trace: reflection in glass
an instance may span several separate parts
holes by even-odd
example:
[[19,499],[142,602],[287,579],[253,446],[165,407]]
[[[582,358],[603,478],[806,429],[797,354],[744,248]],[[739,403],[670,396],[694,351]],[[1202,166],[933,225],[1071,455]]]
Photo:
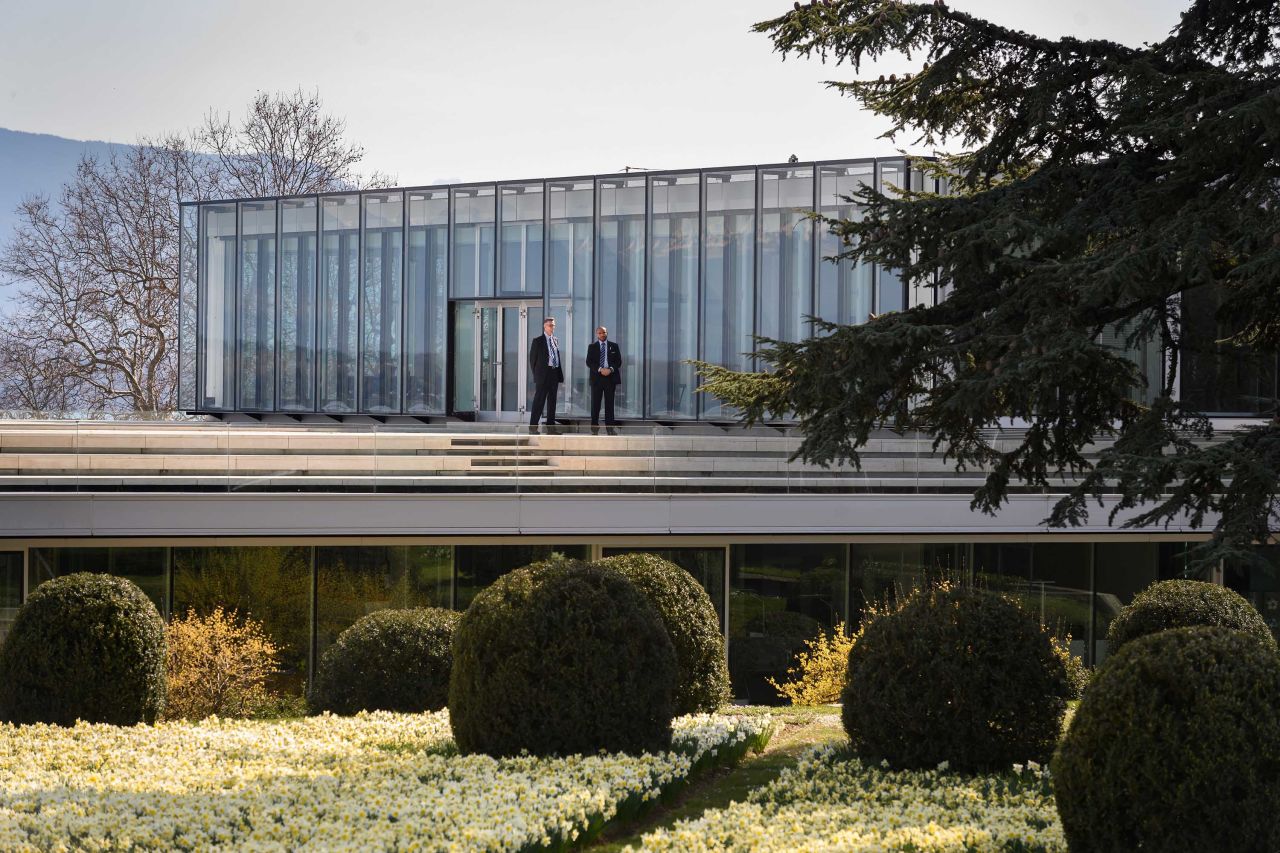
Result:
[[541,296],[543,268],[543,192],[542,183],[526,185],[501,186],[501,245],[499,258],[500,296]]
[[845,619],[847,581],[846,546],[842,544],[768,544],[731,546],[729,666],[734,695],[754,703],[775,704],[782,700],[765,679],[783,681],[796,653],[804,648],[804,643]]
[[[876,304],[875,312],[879,314],[904,310],[906,306],[906,288],[899,271],[882,267],[878,269]],[[879,163],[880,179],[880,191],[892,198],[896,196],[899,189],[905,187],[906,175],[905,162],[897,161],[888,163],[883,162]]]
[[[754,272],[756,183],[754,171],[723,173],[709,173],[705,176],[706,222],[702,320],[702,360],[738,370],[751,370],[751,359],[748,354],[754,349]],[[700,394],[703,417],[722,417],[730,414],[716,397]]]
[[400,335],[403,256],[403,196],[399,193],[379,193],[364,195],[364,272],[361,291],[361,347],[362,371],[361,380],[361,411],[383,413],[399,411]]
[[459,545],[454,547],[454,562],[456,573],[455,600],[454,605],[457,610],[465,610],[477,594],[507,572],[548,558],[553,554],[559,554],[568,558],[588,559],[590,547],[586,545]]
[[448,190],[409,192],[409,235],[405,341],[405,407],[407,412],[443,414],[446,409],[447,338],[446,332],[447,310]]
[[[874,265],[865,261],[854,263],[846,258],[831,260],[849,248],[825,226],[821,230],[817,315],[828,321],[845,325],[865,323],[874,309]],[[874,163],[863,163],[825,166],[821,167],[820,212],[825,216],[842,220],[859,221],[863,215],[863,206],[851,203],[846,199],[863,188],[874,184]]]
[[861,615],[867,607],[882,605],[908,593],[922,583],[945,579],[968,581],[967,577],[961,574],[963,547],[947,543],[879,543],[851,545],[850,606],[850,626],[855,628],[861,625]]
[[281,204],[280,366],[280,408],[287,411],[310,411],[314,409],[316,294],[317,209],[315,199],[285,199]]
[[239,275],[240,279],[239,318],[240,371],[239,380],[239,409],[268,410],[274,408],[275,298],[276,252],[276,206],[274,202],[249,202],[240,204]]
[[1069,635],[1071,653],[1087,662],[1091,620],[1092,595],[1090,583],[1090,550],[1086,543],[978,543],[973,546],[975,582],[979,587],[1011,597],[1036,616],[1049,632],[1064,642]]
[[[598,270],[596,294],[597,306],[597,325],[607,326],[611,339],[618,343],[624,354],[623,382],[616,392],[615,402],[617,417],[643,417],[641,390],[644,386],[644,370],[647,359],[644,334],[645,179],[641,177],[600,179],[597,191],[599,226],[597,246]],[[636,357],[628,358],[628,353],[635,353]]]
[[196,364],[197,342],[198,232],[199,207],[195,205],[183,205],[180,210],[179,249],[179,294],[178,317],[179,352],[178,393],[178,409],[190,411],[197,408],[197,368]]
[[1220,315],[1223,293],[1215,286],[1200,286],[1181,293],[1181,329],[1180,378],[1182,403],[1192,409],[1207,414],[1227,414],[1250,415],[1276,412],[1278,385],[1277,353],[1227,343],[1242,328],[1245,318]]
[[602,557],[633,553],[643,553],[652,554],[675,564],[691,574],[708,594],[717,615],[722,633],[725,626],[725,560],[726,552],[723,547],[701,548],[665,548],[633,547],[607,548],[602,549]]
[[696,357],[698,301],[699,225],[699,181],[696,175],[651,178],[651,214],[649,298],[648,314],[649,322],[646,353],[649,382],[649,416],[657,418],[692,418],[694,414],[693,390],[696,378],[693,366],[684,362]]
[[379,545],[370,546],[317,547],[315,551],[317,578],[317,655],[322,654],[341,633],[361,618],[378,610],[429,607],[451,608],[452,546],[407,546]]
[[233,404],[233,382],[235,373],[236,209],[234,205],[204,205],[201,209],[201,282],[203,311],[201,340],[204,356],[203,397],[200,408],[206,410],[229,409]]
[[813,169],[809,167],[761,169],[761,228],[758,335],[780,340],[799,341],[809,336],[809,325],[804,318],[812,313],[812,290],[814,257],[813,224],[806,214],[813,209]]
[[459,188],[453,191],[453,266],[451,296],[455,298],[490,297],[494,295],[494,229],[495,204],[493,187]]
[[548,249],[547,314],[557,317],[564,360],[565,383],[562,387],[562,408],[568,415],[588,415],[590,402],[589,375],[584,363],[587,348],[594,339],[595,320],[592,301],[593,185],[591,181],[550,182],[547,187],[548,221]]
[[476,329],[479,324],[476,302],[460,302],[454,304],[454,348],[453,365],[454,389],[453,412],[472,412],[477,410],[478,403],[475,377],[476,355]]
[[323,249],[320,290],[320,411],[335,413],[353,412],[356,404],[357,317],[359,265],[359,215],[358,196],[325,197],[322,201]]
[[1225,585],[1239,593],[1253,604],[1278,640],[1280,640],[1280,545],[1257,546],[1256,551],[1264,562],[1245,565],[1229,562],[1224,566],[1224,577]]
[[255,547],[197,547],[173,549],[173,613],[184,614],[190,609],[204,616],[219,606],[262,622],[265,632],[281,649],[282,672],[277,686],[300,691],[307,676],[310,647],[311,610],[311,583],[310,548],[299,546]]
[[102,573],[124,578],[136,584],[154,604],[162,616],[168,617],[168,549],[161,547],[95,547],[49,548],[39,547],[28,550],[28,589],[32,590],[45,581],[79,572]]

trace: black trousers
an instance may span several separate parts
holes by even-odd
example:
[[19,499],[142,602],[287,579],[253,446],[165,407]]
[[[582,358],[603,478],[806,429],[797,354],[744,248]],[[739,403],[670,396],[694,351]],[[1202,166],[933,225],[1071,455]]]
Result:
[[546,423],[550,425],[556,423],[556,410],[559,381],[554,378],[536,386],[535,395],[530,410],[530,426],[536,426],[542,413],[545,403],[546,411]]
[[606,424],[612,424],[616,422],[614,406],[617,383],[596,381],[592,383],[591,394],[591,425],[598,425],[602,398],[604,403],[605,420]]

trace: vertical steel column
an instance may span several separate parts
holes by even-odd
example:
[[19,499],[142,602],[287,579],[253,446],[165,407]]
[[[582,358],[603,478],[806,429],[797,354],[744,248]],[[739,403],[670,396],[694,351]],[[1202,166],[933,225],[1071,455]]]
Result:
[[406,346],[408,338],[408,307],[409,273],[408,261],[409,251],[409,238],[410,192],[401,192],[401,250],[399,302],[400,310],[399,338],[397,344],[399,364],[397,398],[392,410],[402,414],[408,412],[407,395],[407,357]]
[[273,368],[272,403],[270,410],[279,411],[283,408],[281,404],[281,363],[280,354],[282,321],[282,281],[283,229],[282,225],[283,209],[282,201],[278,200],[275,203],[275,238],[274,265],[275,273],[273,303],[273,333],[272,362]]
[[[705,267],[706,263],[707,193],[706,173],[700,169],[697,173],[698,179],[698,195],[699,201],[697,249],[698,253],[694,299],[695,303],[695,326],[694,330],[695,344],[695,358],[703,359],[703,303],[706,284]],[[702,399],[696,392],[699,383],[696,376],[689,390],[693,419],[697,420],[701,418]]]

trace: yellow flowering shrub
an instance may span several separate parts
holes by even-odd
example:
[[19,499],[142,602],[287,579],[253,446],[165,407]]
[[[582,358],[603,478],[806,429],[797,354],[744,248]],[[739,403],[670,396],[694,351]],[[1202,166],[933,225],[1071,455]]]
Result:
[[166,669],[168,686],[167,719],[200,719],[212,715],[240,717],[251,716],[279,702],[267,689],[267,679],[278,671],[280,649],[265,633],[261,623],[251,618],[237,619],[236,612],[217,607],[207,615],[202,616],[191,610],[171,622],[166,631],[167,646]]
[[789,681],[780,683],[771,677],[767,679],[768,683],[793,704],[799,706],[814,706],[838,702],[846,684],[849,654],[857,637],[848,633],[846,624],[842,621],[837,623],[831,633],[821,632],[815,638],[805,641],[805,649],[796,654],[795,665],[788,670]]

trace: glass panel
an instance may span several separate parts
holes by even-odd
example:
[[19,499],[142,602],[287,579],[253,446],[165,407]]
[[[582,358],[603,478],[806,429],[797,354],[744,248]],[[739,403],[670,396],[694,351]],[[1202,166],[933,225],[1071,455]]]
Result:
[[725,549],[721,547],[713,548],[668,548],[625,547],[601,549],[604,557],[632,553],[648,553],[669,561],[681,567],[691,574],[707,592],[716,611],[722,633],[724,629],[725,611]]
[[1071,637],[1070,652],[1087,661],[1091,622],[1090,551],[1086,543],[978,543],[973,546],[975,582],[979,587],[1010,596],[1039,618],[1042,625],[1059,638]]
[[480,311],[479,330],[480,381],[477,411],[496,411],[498,396],[498,369],[500,358],[498,350],[498,309],[494,307],[482,307]]
[[1280,641],[1280,545],[1258,546],[1258,552],[1268,565],[1250,565],[1246,566],[1226,564],[1224,574],[1225,585],[1241,594],[1255,606],[1276,637]]
[[320,411],[335,413],[353,412],[356,404],[357,316],[357,295],[359,272],[359,215],[358,196],[327,197],[322,200],[323,250],[320,301]]
[[311,630],[311,583],[310,548],[282,546],[278,547],[206,547],[173,549],[174,614],[184,614],[190,609],[205,615],[218,606],[235,611],[239,617],[251,617],[262,622],[265,632],[281,649],[282,670],[275,687],[300,692],[307,677]]
[[592,296],[593,218],[594,185],[589,181],[548,184],[548,252],[547,313],[557,317],[565,357],[562,362],[565,375],[561,406],[568,415],[584,416],[588,414],[590,403],[589,373],[585,368],[586,349],[594,338],[595,321]]
[[577,559],[589,559],[590,546],[585,545],[459,545],[454,548],[454,559],[456,570],[456,593],[455,608],[465,610],[477,593],[507,572],[550,557],[554,553]]
[[362,336],[361,343],[362,372],[361,381],[361,411],[380,413],[400,412],[400,335],[403,258],[403,196],[399,192],[364,195],[364,274],[361,291],[362,298],[361,311]]
[[644,177],[601,179],[598,185],[597,205],[599,213],[597,299],[597,323],[608,327],[610,338],[622,349],[624,361],[623,382],[616,392],[615,410],[618,417],[643,417],[642,396],[646,358],[638,356],[628,359],[628,353],[645,354],[644,327],[644,300],[645,214],[646,193]]
[[446,409],[447,342],[446,327],[447,308],[448,190],[408,193],[409,219],[408,280],[406,314],[405,408],[407,412],[443,414]]
[[[1094,547],[1095,570],[1094,663],[1101,664],[1109,653],[1106,637],[1110,624],[1123,606],[1131,602],[1136,594],[1162,578],[1159,549],[1155,543],[1135,542],[1097,543]],[[1036,556],[1038,564],[1046,547],[1037,546]],[[1079,546],[1085,550],[1090,546]]]
[[468,412],[475,411],[477,407],[475,380],[476,352],[476,341],[475,334],[478,321],[476,314],[476,304],[471,302],[462,302],[454,305],[454,357],[453,362],[454,392],[453,411],[458,412]]
[[521,308],[508,306],[502,308],[501,356],[502,380],[501,411],[512,412],[519,410],[519,387],[528,371],[522,371],[522,348],[520,343],[521,329]]
[[[755,222],[756,185],[754,172],[706,174],[706,223],[702,321],[702,360],[740,370],[751,369],[751,359],[746,353],[753,351]],[[700,394],[703,415],[710,417],[726,416],[728,412],[716,398]]]
[[454,298],[487,297],[494,295],[494,221],[495,207],[493,187],[461,188],[453,190],[453,268],[451,294]]
[[964,580],[964,576],[958,576],[963,564],[962,555],[964,547],[948,543],[884,543],[884,544],[851,544],[850,619],[852,627],[860,625],[863,611],[869,605],[879,605],[905,594],[926,580],[945,578]]
[[543,258],[543,186],[539,184],[501,186],[501,249],[499,259],[500,295],[520,296],[527,295],[540,296],[542,292]]
[[808,337],[809,325],[804,318],[812,313],[813,239],[814,226],[806,214],[813,209],[813,171],[811,167],[761,170],[761,245],[758,320],[758,335],[780,340],[797,341]]
[[[817,315],[826,320],[844,325],[865,323],[874,309],[873,297],[874,265],[868,262],[854,263],[847,259],[830,260],[848,248],[841,245],[840,239],[826,228],[822,228],[820,254]],[[872,186],[874,179],[874,166],[871,162],[821,167],[820,203],[823,216],[845,220],[859,221],[863,215],[863,206],[850,203],[846,199],[865,186]]]
[[426,607],[451,608],[452,550],[450,546],[413,546],[317,547],[315,553],[317,576],[317,654],[322,654],[341,633],[361,618],[378,610]]
[[[905,285],[898,271],[881,267],[878,272],[875,313],[879,314],[904,310],[906,305]],[[880,178],[880,191],[893,198],[897,195],[896,190],[905,186],[906,176],[905,163],[901,161],[888,162],[879,162]]]
[[138,586],[155,605],[162,616],[168,616],[167,601],[168,582],[167,571],[168,549],[160,547],[142,548],[79,547],[75,548],[29,548],[28,589],[33,590],[47,580],[79,572],[103,573],[125,578]]
[[178,409],[188,411],[197,408],[196,372],[198,259],[198,226],[199,208],[195,205],[183,205],[180,210],[179,256],[180,260],[178,323],[179,345],[179,370]]
[[[536,396],[536,389],[532,373],[528,365],[527,354],[532,345],[532,341],[543,334],[543,324],[544,318],[537,310],[536,304],[526,311],[526,345],[519,350],[520,375],[524,375],[526,410]],[[556,330],[556,335],[560,342],[562,353],[570,346],[571,338],[563,330],[558,320]],[[570,367],[562,357],[562,370],[568,378],[570,374]],[[560,400],[558,396],[558,412],[562,412]]]
[[729,666],[734,695],[754,703],[776,704],[782,700],[765,679],[784,680],[796,653],[804,648],[804,642],[844,619],[847,581],[846,546],[842,544],[771,544],[767,545],[734,545],[731,550]]
[[696,357],[697,345],[700,181],[696,175],[651,178],[651,214],[648,347],[646,351],[649,374],[649,413],[651,417],[690,418],[694,416],[693,392],[696,378],[693,366],[683,362]]
[[1186,290],[1181,294],[1182,343],[1180,370],[1181,400],[1189,408],[1205,413],[1248,415],[1275,411],[1277,394],[1277,356],[1275,352],[1257,351],[1220,342],[1230,338],[1242,327],[1242,319],[1219,316],[1222,293],[1211,285]]
[[281,239],[280,408],[287,411],[310,411],[315,409],[315,360],[317,211],[315,199],[287,199],[281,202]]
[[251,410],[269,410],[274,408],[275,296],[276,270],[276,206],[274,202],[249,202],[240,204],[240,252],[239,341],[240,351],[239,408]]
[[22,578],[23,552],[0,552],[0,645],[1,647],[22,603],[23,582]]
[[201,344],[204,354],[203,399],[199,408],[207,410],[228,409],[233,403],[232,388],[235,368],[236,210],[235,205],[204,205],[201,209],[202,250],[201,257],[201,278],[203,313]]

